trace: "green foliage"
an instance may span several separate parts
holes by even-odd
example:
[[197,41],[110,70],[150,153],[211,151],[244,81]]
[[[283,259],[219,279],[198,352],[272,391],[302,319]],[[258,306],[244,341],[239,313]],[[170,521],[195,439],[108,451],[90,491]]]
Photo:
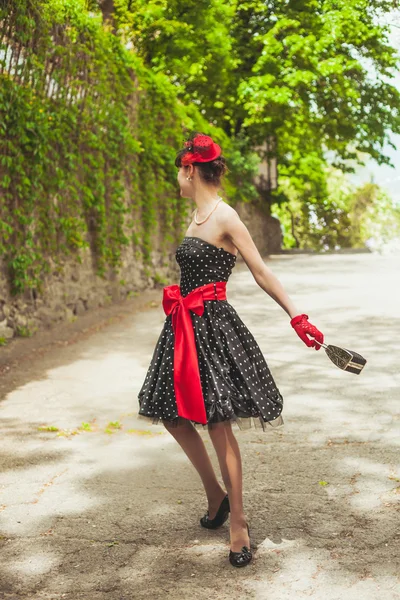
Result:
[[241,3],[237,27],[242,33],[242,40],[252,38],[246,58],[251,65],[251,71],[238,87],[238,96],[245,110],[243,125],[248,129],[251,139],[261,134],[272,136],[276,141],[281,186],[275,195],[275,202],[285,201],[287,181],[295,188],[305,204],[323,206],[326,195],[326,184],[324,177],[327,151],[331,152],[331,163],[345,171],[352,171],[349,159],[359,160],[361,153],[367,153],[379,163],[391,163],[381,151],[391,131],[400,132],[400,94],[390,81],[399,65],[399,58],[387,39],[388,27],[377,24],[376,13],[383,3],[364,0],[304,0],[300,2],[276,2],[273,9],[258,1]]
[[322,202],[304,203],[301,195],[298,194],[296,188],[288,186],[285,192],[288,200],[280,204],[273,205],[272,213],[279,218],[283,229],[284,246],[288,248],[294,247],[322,251],[345,248],[362,248],[368,246],[372,248],[379,249],[392,240],[400,237],[400,207],[395,205],[386,193],[375,184],[370,183],[357,187],[351,185],[342,172],[331,168],[327,172],[327,194]]
[[80,430],[85,431],[93,431],[92,424],[87,422],[82,422],[81,426],[77,428]]
[[59,431],[59,428],[55,426],[49,425],[42,425],[44,426],[39,426],[38,429],[40,431],[57,432]]
[[156,272],[154,276],[154,283],[157,284],[164,286],[167,285],[168,281],[163,276]]
[[[47,273],[62,271],[63,260],[72,254],[80,262],[85,252],[91,252],[99,276],[105,276],[108,269],[118,270],[121,265],[124,246],[132,245],[138,258],[150,268],[154,230],[160,230],[164,251],[180,232],[186,218],[187,206],[177,193],[173,148],[181,148],[184,129],[198,128],[208,133],[211,127],[193,104],[188,109],[178,100],[176,87],[166,76],[144,68],[141,57],[127,49],[103,22],[99,13],[87,12],[85,0],[19,0],[0,3],[0,35],[3,58],[0,62],[0,257],[6,258],[13,294],[20,294],[29,289],[41,291]],[[229,143],[223,132],[214,127],[213,136],[229,151]],[[3,34],[13,30],[11,39]]]
[[117,420],[118,421],[110,422],[107,425],[108,428],[113,429],[120,429],[122,428],[122,424]]
[[[90,251],[100,277],[120,268],[125,248],[133,246],[134,256],[144,264],[144,274],[152,275],[152,243],[155,231],[161,234],[163,252],[179,236],[187,217],[187,203],[177,192],[174,148],[180,149],[185,129],[208,132],[224,149],[230,169],[224,192],[229,203],[258,201],[258,193],[252,181],[260,159],[253,149],[269,138],[279,165],[279,187],[272,198],[284,221],[292,210],[291,229],[285,236],[287,243],[321,248],[363,243],[372,226],[358,217],[364,202],[376,213],[379,201],[360,198],[351,205],[349,198],[330,192],[326,167],[328,150],[335,166],[349,171],[348,160],[366,153],[382,164],[390,161],[381,151],[391,131],[400,132],[400,94],[389,82],[398,67],[398,57],[387,41],[388,27],[377,24],[376,13],[392,9],[392,3],[379,0],[277,0],[271,4],[260,0],[189,0],[183,4],[168,0],[115,0],[113,19],[104,23],[99,3],[94,0],[2,0],[0,6],[0,257],[6,258],[13,294],[41,289],[48,273],[61,272],[64,258],[73,255],[78,262]],[[383,200],[381,222],[390,213]],[[357,223],[357,234],[349,231]]]
[[[29,288],[40,288],[45,274],[60,265],[64,256],[91,246],[97,262],[98,274],[104,274],[106,264],[119,265],[120,247],[128,242],[123,229],[123,218],[126,209],[123,204],[121,173],[141,148],[130,132],[125,106],[132,91],[129,59],[115,38],[104,30],[100,19],[91,19],[83,10],[80,0],[65,2],[26,2],[19,0],[18,5],[2,15],[4,27],[15,26],[15,38],[3,45],[7,50],[0,90],[0,109],[2,125],[2,204],[0,227],[4,234],[0,252],[7,258],[13,293],[20,293]],[[19,52],[23,57],[20,68],[10,57],[10,48],[12,57]],[[37,37],[38,42],[33,52],[26,50]]]
[[17,336],[22,337],[30,337],[35,333],[37,329],[36,327],[24,326],[17,326],[15,332]]
[[[182,9],[180,3],[163,0],[115,0],[116,18],[121,35],[130,43],[153,71],[162,72],[174,83],[183,102],[197,104],[209,121],[222,128],[234,143],[240,134],[246,142],[247,150],[261,144],[267,139],[272,140],[279,167],[279,187],[272,198],[275,203],[288,201],[288,188],[294,188],[307,213],[316,203],[323,207],[327,193],[326,170],[328,150],[334,166],[351,172],[350,160],[360,161],[361,154],[366,153],[380,163],[391,163],[382,151],[391,131],[400,133],[400,93],[390,82],[399,67],[399,57],[388,41],[389,27],[378,23],[377,15],[393,9],[393,2],[378,0],[309,0],[293,1],[235,0],[187,1]],[[244,153],[242,166],[246,174],[251,167],[248,155]]]
[[184,5],[176,0],[115,0],[116,19],[122,36],[131,43],[146,64],[155,72],[166,73],[177,88],[179,95],[185,103],[201,104],[201,111],[209,117],[209,121],[215,123],[208,109],[216,108],[219,115],[225,104],[224,92],[231,85],[232,59],[231,53],[234,42],[230,34],[230,24],[235,14],[235,3],[218,0],[187,0]]
[[393,203],[389,196],[374,183],[368,183],[356,189],[352,195],[351,199],[349,215],[351,223],[350,236],[350,245],[358,247],[367,244],[373,248],[380,249],[393,240],[400,240],[400,206]]

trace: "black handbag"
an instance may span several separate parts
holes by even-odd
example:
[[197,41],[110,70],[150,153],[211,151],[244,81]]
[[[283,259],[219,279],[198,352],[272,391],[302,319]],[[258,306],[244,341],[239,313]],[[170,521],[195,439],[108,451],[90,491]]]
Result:
[[357,352],[333,345],[317,342],[319,344],[324,347],[326,353],[330,360],[340,369],[356,374],[360,374],[360,373],[367,362],[367,360]]

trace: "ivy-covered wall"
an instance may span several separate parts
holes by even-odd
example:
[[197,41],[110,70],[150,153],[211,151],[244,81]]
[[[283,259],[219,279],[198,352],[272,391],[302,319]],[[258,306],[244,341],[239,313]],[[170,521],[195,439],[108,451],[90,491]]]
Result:
[[258,198],[252,178],[257,169],[257,156],[245,158],[239,141],[234,143],[218,128],[207,122],[196,104],[185,105],[177,98],[174,85],[161,73],[156,74],[144,67],[140,58],[124,46],[102,22],[100,16],[83,11],[80,0],[59,1],[33,0],[3,0],[0,4],[0,343],[13,334],[30,335],[38,326],[74,316],[89,308],[135,293],[150,284],[164,283],[171,274],[171,250],[183,234],[191,205],[180,197],[176,180],[175,153],[182,145],[186,131],[194,129],[209,133],[222,146],[231,168],[224,192],[225,198],[235,205]]
[[[91,251],[87,249],[81,249],[79,263],[72,257],[66,258],[62,264],[48,272],[39,295],[30,290],[23,294],[11,295],[5,274],[4,263],[0,266],[0,343],[5,344],[9,338],[16,336],[30,336],[36,331],[44,327],[51,327],[63,321],[73,321],[87,311],[138,295],[145,289],[160,288],[160,302],[162,286],[178,282],[179,269],[174,257],[175,244],[165,253],[162,236],[154,230],[151,263],[144,267],[143,260],[136,258],[133,246],[125,247],[122,252],[122,267],[118,272],[113,269],[108,269],[105,276],[99,277],[94,269]],[[259,250],[262,255],[280,251],[281,231],[279,221],[269,216],[268,211],[249,203],[239,203],[235,207],[242,219],[246,223]],[[239,254],[238,264],[242,261]]]

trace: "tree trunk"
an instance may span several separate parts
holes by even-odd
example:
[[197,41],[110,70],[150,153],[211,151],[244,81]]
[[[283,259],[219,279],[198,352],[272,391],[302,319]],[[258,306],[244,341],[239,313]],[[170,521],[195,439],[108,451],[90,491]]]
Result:
[[102,12],[103,17],[103,21],[106,23],[110,23],[113,28],[114,33],[115,31],[114,14],[115,11],[114,0],[99,0],[99,6]]

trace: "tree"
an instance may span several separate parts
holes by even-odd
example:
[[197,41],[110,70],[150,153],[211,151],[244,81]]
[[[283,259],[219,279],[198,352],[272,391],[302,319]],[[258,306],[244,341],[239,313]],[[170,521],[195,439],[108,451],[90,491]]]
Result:
[[294,187],[288,187],[285,191],[289,199],[280,205],[274,207],[274,214],[280,219],[284,232],[284,244],[288,247],[293,247],[323,251],[332,249],[372,247],[378,249],[395,239],[400,239],[400,207],[395,205],[387,194],[375,183],[369,183],[356,187],[350,183],[342,171],[330,167],[327,171],[327,194],[323,201],[318,203],[304,203]]
[[[389,82],[399,64],[396,52],[388,43],[388,27],[377,23],[378,14],[393,9],[393,2],[377,0],[262,0],[206,0],[180,2],[163,0],[115,0],[116,14],[120,31],[153,70],[165,72],[175,84],[183,101],[197,104],[209,121],[223,128],[230,137],[241,135],[247,139],[249,148],[263,143],[267,138],[276,140],[276,149],[281,178],[289,178],[307,202],[321,201],[326,195],[324,172],[327,150],[331,153],[334,166],[347,170],[352,170],[347,161],[351,159],[359,160],[360,153],[367,154],[380,163],[391,163],[382,150],[385,143],[391,144],[390,132],[400,132],[400,94]],[[276,193],[275,201],[285,201],[284,185]]]

